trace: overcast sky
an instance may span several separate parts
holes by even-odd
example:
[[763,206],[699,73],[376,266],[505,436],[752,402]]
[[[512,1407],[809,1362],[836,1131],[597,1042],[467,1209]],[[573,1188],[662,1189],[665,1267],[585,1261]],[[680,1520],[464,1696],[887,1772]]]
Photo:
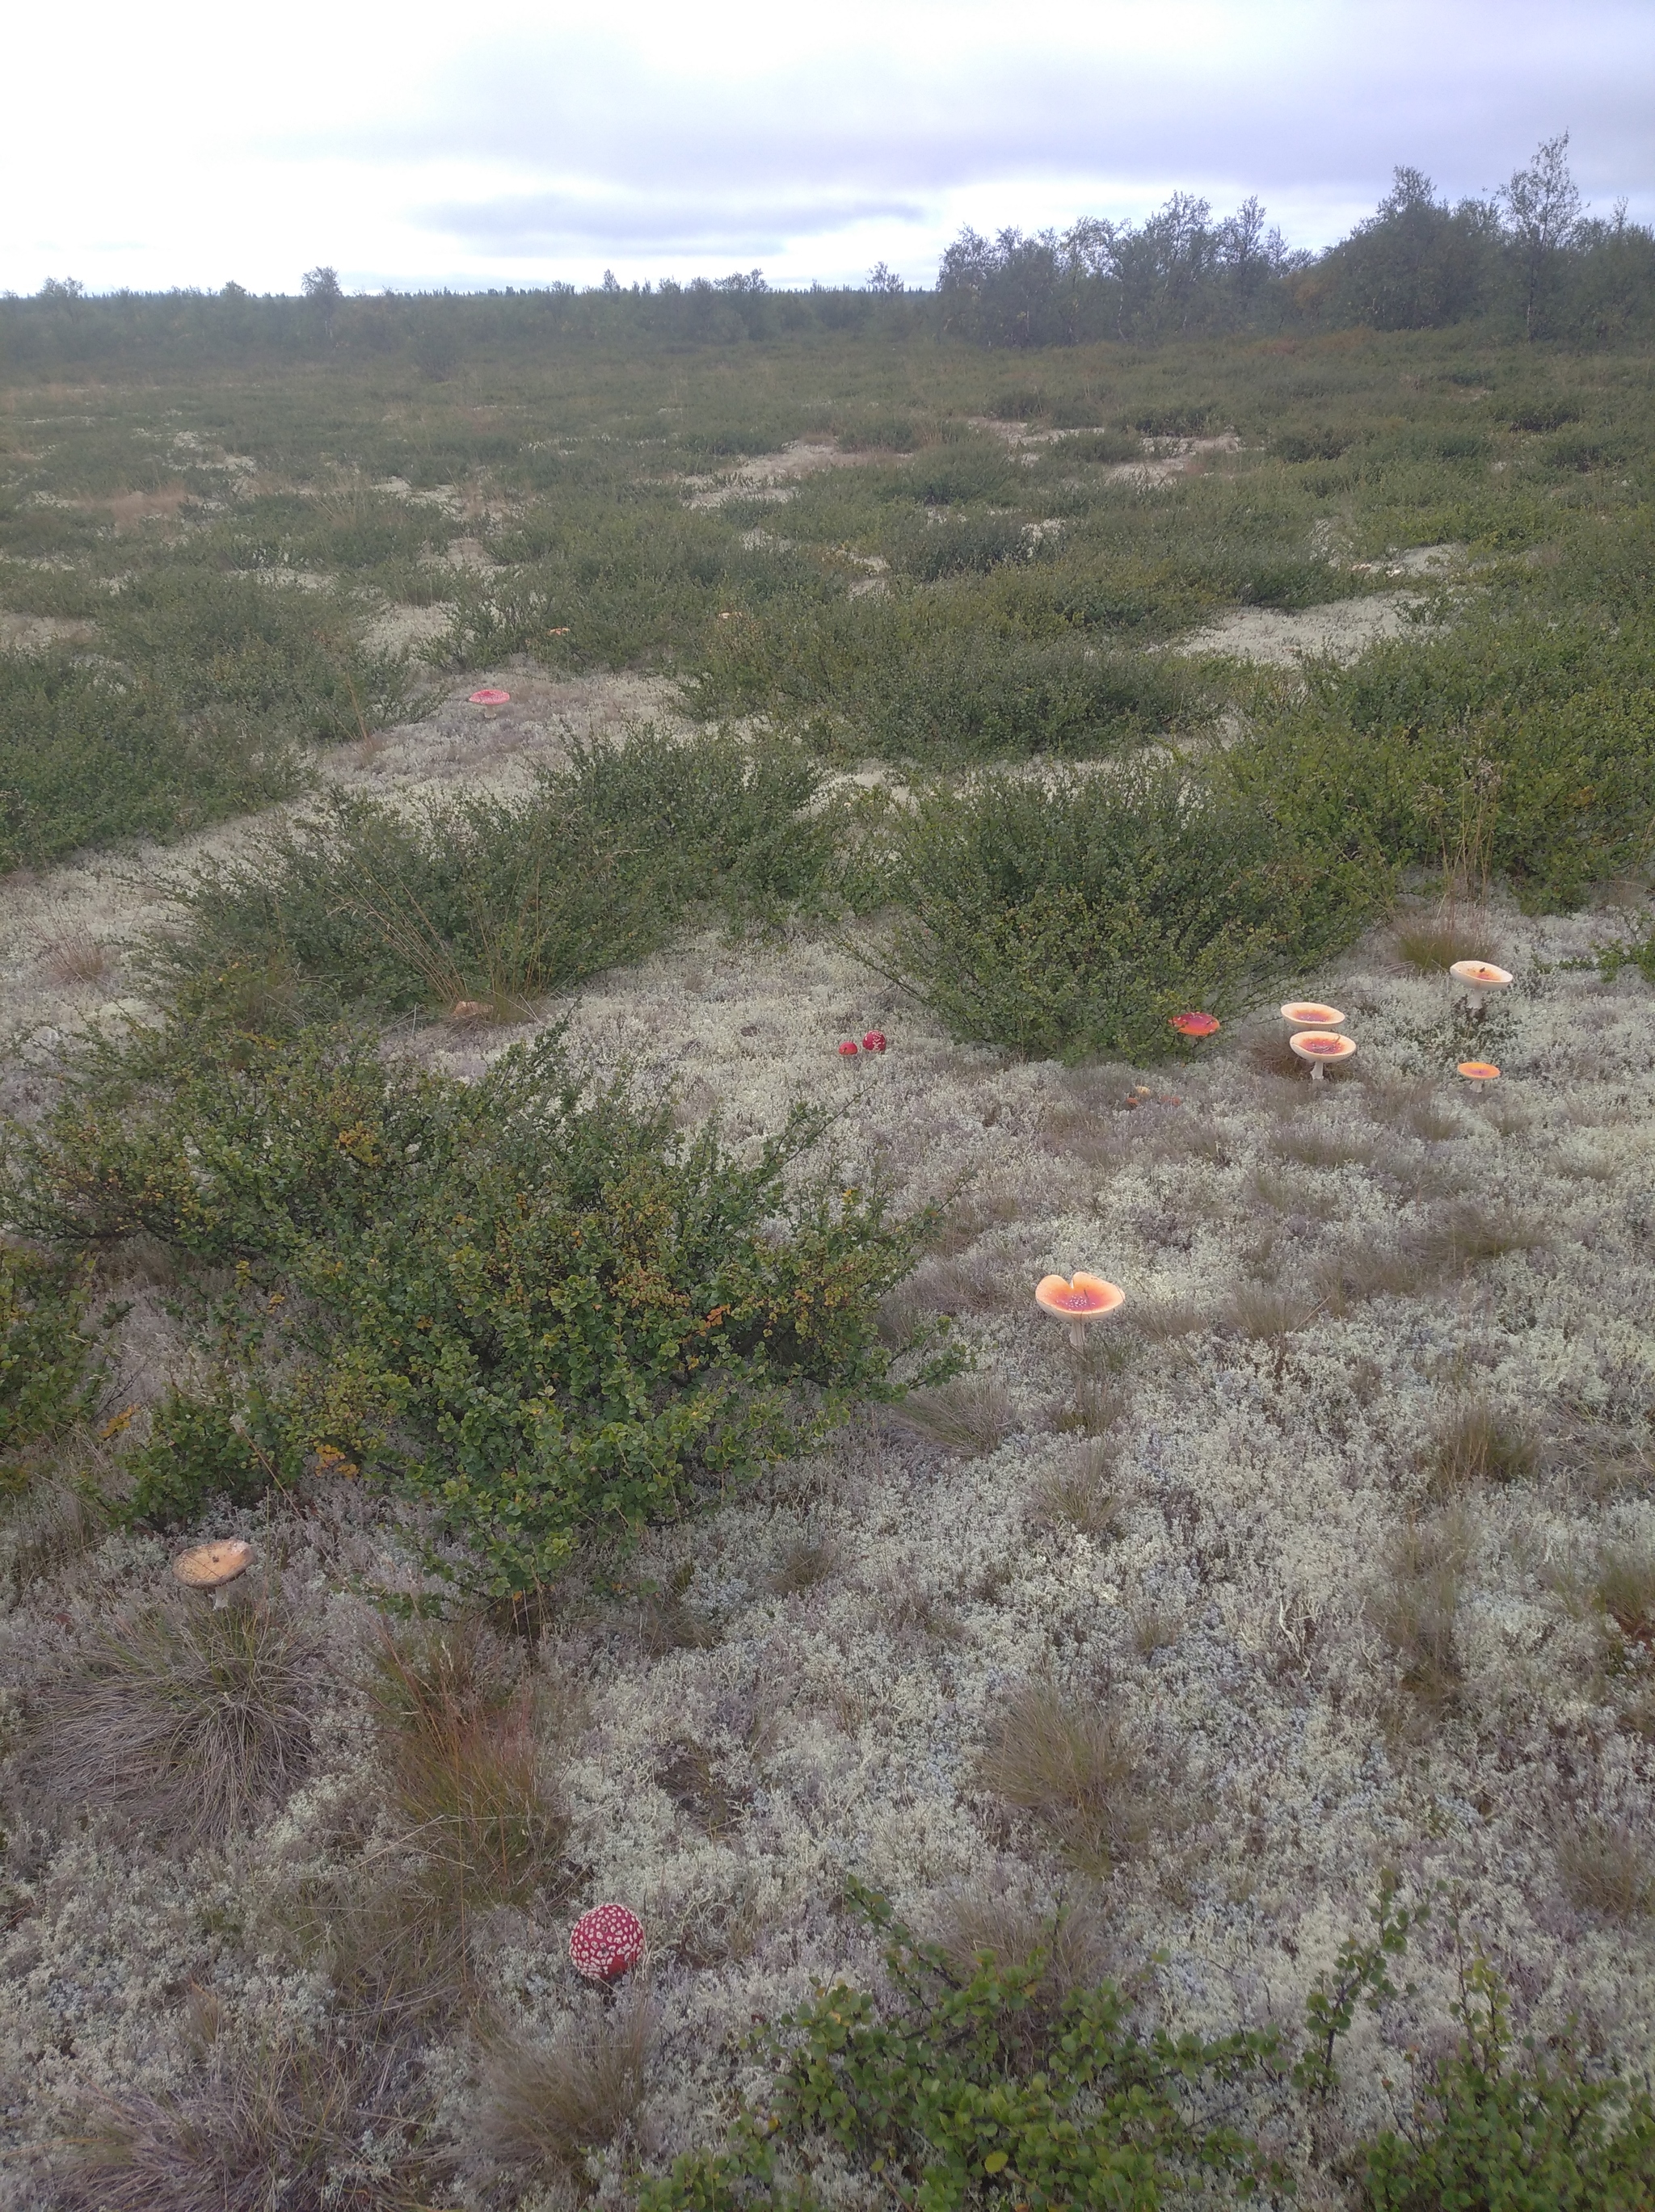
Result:
[[312,264],[335,264],[347,289],[597,282],[607,267],[624,283],[762,267],[773,284],[860,280],[879,259],[921,285],[959,227],[1064,225],[1078,213],[1138,217],[1177,188],[1200,191],[1221,212],[1256,191],[1293,244],[1323,245],[1372,209],[1397,162],[1421,167],[1451,196],[1494,188],[1547,136],[1568,128],[1576,178],[1599,213],[1625,195],[1636,218],[1655,220],[1655,0],[1056,0],[1018,9],[1001,0],[835,0],[825,7],[549,0],[296,0],[256,9],[181,0],[85,0],[20,9],[6,32],[7,116],[0,140],[0,288],[29,293],[52,275],[94,289],[222,285],[290,292]]

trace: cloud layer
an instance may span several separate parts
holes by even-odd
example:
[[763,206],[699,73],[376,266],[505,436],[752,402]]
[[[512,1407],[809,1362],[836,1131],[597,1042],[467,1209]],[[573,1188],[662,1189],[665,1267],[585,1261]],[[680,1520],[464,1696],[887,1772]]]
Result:
[[0,156],[0,183],[14,211],[0,283],[30,290],[47,274],[75,273],[94,285],[242,283],[291,289],[304,266],[330,259],[352,285],[589,282],[611,265],[623,280],[764,264],[774,283],[857,278],[879,258],[923,283],[958,225],[1064,222],[1078,212],[1139,215],[1175,187],[1201,191],[1222,207],[1256,191],[1296,242],[1323,244],[1374,204],[1396,161],[1420,165],[1451,194],[1492,188],[1546,136],[1567,126],[1581,186],[1603,207],[1623,193],[1637,216],[1655,215],[1655,11],[1641,0],[1366,0],[1057,4],[1022,27],[978,0],[849,0],[825,16],[789,18],[733,0],[694,10],[623,4],[599,30],[584,7],[483,0],[460,21],[428,0],[403,7],[303,0],[275,27],[166,0],[144,18],[94,0],[91,20],[42,15],[22,35],[23,74],[76,85],[71,119],[52,100],[22,103]]

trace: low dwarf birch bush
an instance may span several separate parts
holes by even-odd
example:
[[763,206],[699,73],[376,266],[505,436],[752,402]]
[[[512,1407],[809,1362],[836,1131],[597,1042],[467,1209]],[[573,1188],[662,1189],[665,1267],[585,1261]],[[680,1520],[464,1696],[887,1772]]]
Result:
[[[146,1234],[198,1269],[232,1271],[211,1322],[227,1389],[247,1402],[230,1429],[258,1446],[277,1479],[289,1454],[398,1484],[471,1547],[496,1595],[522,1590],[552,1571],[580,1538],[670,1516],[821,1432],[860,1395],[885,1389],[894,1357],[876,1328],[879,1299],[910,1267],[930,1214],[893,1215],[883,1187],[848,1183],[831,1159],[815,1158],[830,1116],[804,1105],[748,1160],[727,1153],[713,1125],[681,1138],[666,1101],[642,1104],[621,1079],[588,1079],[569,1062],[557,1032],[507,1052],[472,1086],[386,1059],[373,1037],[342,1028],[257,1035],[221,1012],[200,994],[161,1030],[88,1051],[36,1131],[13,1131],[3,1194],[10,1218],[66,1246],[109,1246]],[[164,1410],[171,1434],[190,1427],[175,1397]]]
[[1275,976],[1309,968],[1354,939],[1390,895],[1390,872],[1378,859],[1347,859],[1295,845],[1262,806],[1225,792],[1174,762],[1161,760],[1090,775],[1059,771],[1043,781],[988,773],[957,788],[934,786],[892,830],[888,893],[899,908],[891,968],[958,1035],[1050,1057],[1155,1056],[1172,1043],[1168,1018],[1182,1008],[1238,1009]]

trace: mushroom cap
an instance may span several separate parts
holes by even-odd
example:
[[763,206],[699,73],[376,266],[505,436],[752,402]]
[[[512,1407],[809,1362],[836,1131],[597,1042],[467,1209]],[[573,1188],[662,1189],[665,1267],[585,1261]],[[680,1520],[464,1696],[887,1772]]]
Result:
[[493,1010],[487,1003],[468,999],[459,999],[455,1001],[450,1010],[449,1019],[464,1022],[475,1021],[490,1014]]
[[887,1039],[884,1032],[871,1030],[861,1039],[862,1048],[866,1051],[876,1054],[883,1054],[887,1048]]
[[474,691],[469,695],[468,702],[481,705],[496,705],[508,703],[511,695],[506,690],[494,687],[484,687]]
[[1300,1029],[1323,1030],[1338,1029],[1347,1018],[1342,1011],[1322,1002],[1295,1001],[1283,1004],[1279,1011],[1285,1020]]
[[1452,963],[1448,971],[1457,981],[1484,989],[1501,988],[1510,985],[1514,980],[1511,973],[1490,963],[1471,959]]
[[1357,1048],[1354,1039],[1323,1029],[1297,1032],[1288,1039],[1290,1047],[1296,1055],[1308,1061],[1331,1061],[1347,1059],[1354,1054]]
[[1497,1065],[1488,1061],[1469,1060],[1457,1065],[1457,1071],[1460,1075],[1475,1083],[1487,1082],[1500,1078],[1500,1071]]
[[605,1903],[581,1914],[571,1929],[569,1947],[571,1961],[581,1976],[593,1981],[611,1982],[638,1964],[645,1954],[646,1940],[642,1923],[630,1910],[617,1903]]
[[1037,1302],[1045,1311],[1063,1319],[1086,1321],[1113,1310],[1124,1302],[1125,1291],[1118,1286],[1086,1272],[1077,1272],[1071,1281],[1054,1273],[1043,1278],[1034,1291]]
[[849,1058],[856,1056],[860,1048],[855,1040],[844,1040],[838,1045],[837,1051],[841,1056]]
[[1208,1012],[1192,1010],[1171,1017],[1169,1024],[1185,1036],[1203,1037],[1215,1033],[1221,1025],[1218,1018]]
[[250,1565],[254,1555],[251,1545],[240,1540],[219,1540],[188,1550],[174,1559],[172,1569],[176,1578],[188,1588],[201,1589],[216,1589],[238,1577]]

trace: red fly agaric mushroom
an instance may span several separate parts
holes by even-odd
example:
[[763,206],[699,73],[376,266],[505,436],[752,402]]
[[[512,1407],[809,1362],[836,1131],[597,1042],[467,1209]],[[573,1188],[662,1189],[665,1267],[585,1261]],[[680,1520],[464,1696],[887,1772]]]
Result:
[[1482,1012],[1488,994],[1504,989],[1512,984],[1513,978],[1510,972],[1486,961],[1469,959],[1452,963],[1448,972],[1456,981],[1467,986],[1474,1012]]
[[502,689],[492,687],[484,687],[469,695],[468,702],[483,706],[497,706],[510,702],[510,693]]
[[1126,1294],[1121,1287],[1086,1272],[1077,1272],[1071,1280],[1052,1273],[1042,1279],[1034,1291],[1037,1302],[1044,1311],[1070,1322],[1071,1340],[1077,1350],[1083,1348],[1086,1328],[1092,1322],[1115,1310],[1123,1303]]
[[1342,1011],[1330,1006],[1318,1002],[1294,1002],[1283,1003],[1280,1010],[1282,1018],[1297,1030],[1333,1030],[1342,1027],[1347,1017]]
[[838,1054],[843,1059],[854,1060],[858,1054],[860,1048],[855,1041],[848,1039],[841,1042],[837,1048]]
[[1192,1038],[1202,1038],[1215,1033],[1221,1025],[1218,1018],[1205,1012],[1188,1011],[1170,1018],[1170,1025],[1183,1036]]
[[1311,1065],[1312,1081],[1323,1081],[1325,1064],[1348,1060],[1357,1049],[1354,1040],[1327,1030],[1306,1030],[1296,1033],[1289,1038],[1289,1046],[1294,1054]]
[[610,1902],[588,1910],[577,1919],[569,1936],[570,1960],[584,1978],[610,1984],[639,1964],[645,1954],[646,1940],[642,1923],[627,1907]]
[[253,1559],[253,1547],[240,1540],[220,1540],[189,1549],[173,1559],[173,1571],[176,1579],[188,1589],[216,1592],[244,1573]]
[[861,1048],[866,1052],[881,1055],[887,1048],[887,1038],[884,1033],[877,1030],[870,1030],[861,1038]]
[[1469,1083],[1475,1094],[1488,1084],[1500,1079],[1500,1071],[1498,1066],[1489,1061],[1469,1060],[1457,1064],[1457,1073]]

